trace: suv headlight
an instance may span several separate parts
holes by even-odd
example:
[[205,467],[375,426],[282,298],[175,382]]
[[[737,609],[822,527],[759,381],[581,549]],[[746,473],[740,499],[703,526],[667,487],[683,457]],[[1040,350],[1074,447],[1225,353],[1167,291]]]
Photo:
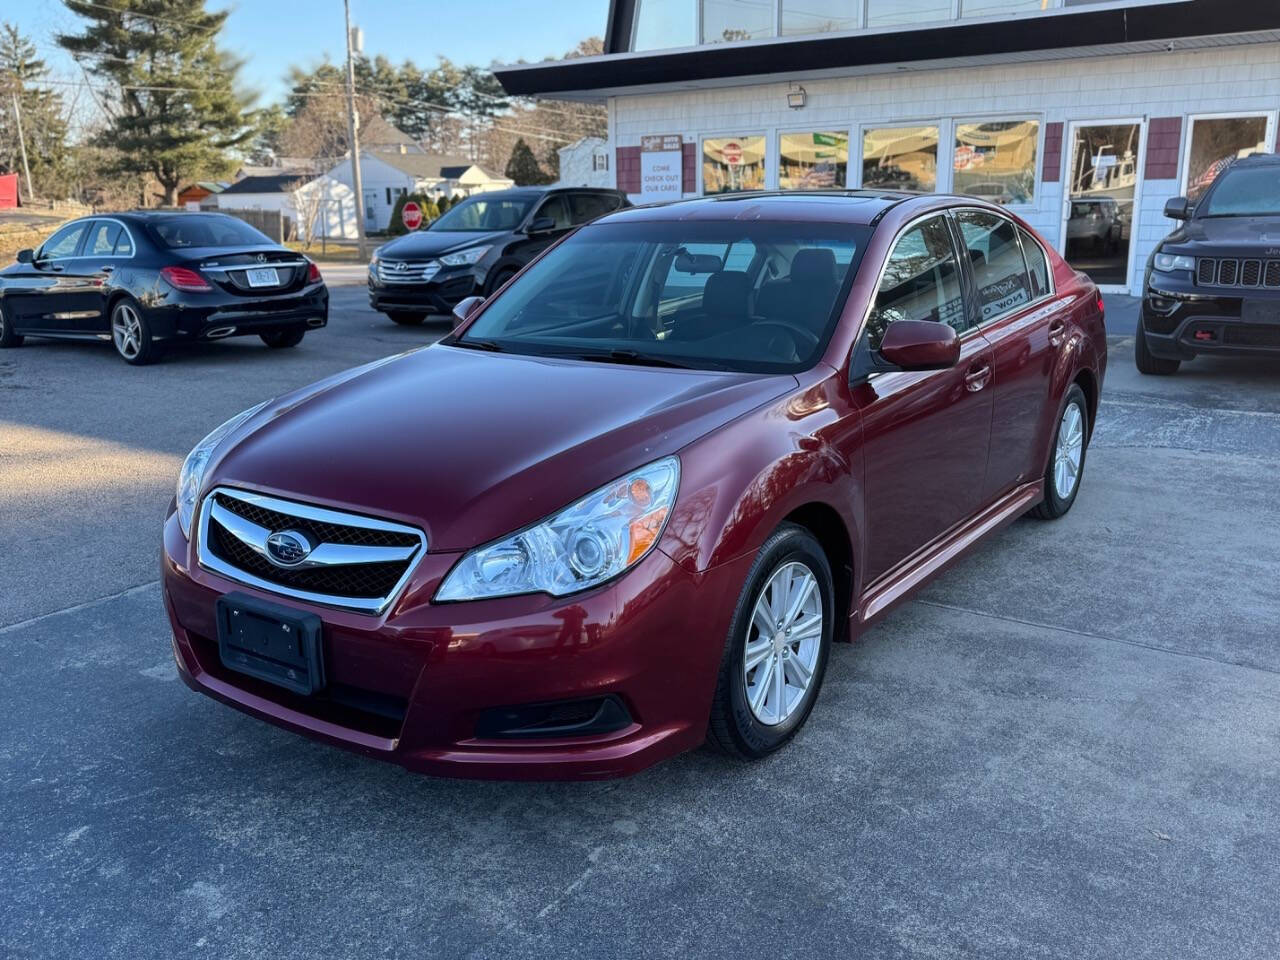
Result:
[[622,573],[643,558],[659,540],[675,498],[679,477],[678,458],[670,457],[639,468],[597,490],[540,523],[466,554],[448,575],[436,594],[436,601],[460,601],[539,592],[562,596],[595,586]]
[[234,416],[213,430],[194,447],[184,461],[177,480],[176,495],[178,518],[183,534],[189,539],[192,520],[206,467],[213,453],[224,438],[265,406],[270,401],[264,401]]
[[472,265],[478,262],[491,248],[489,245],[470,248],[443,256],[439,258],[440,262],[447,266],[459,266]]
[[1193,257],[1185,255],[1177,255],[1162,253],[1157,253],[1154,258],[1155,269],[1164,272],[1178,270],[1195,271],[1195,261]]

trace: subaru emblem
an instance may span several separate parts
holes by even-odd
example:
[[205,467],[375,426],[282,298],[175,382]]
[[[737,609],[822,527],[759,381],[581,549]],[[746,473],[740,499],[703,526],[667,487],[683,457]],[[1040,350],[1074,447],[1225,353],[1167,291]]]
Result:
[[315,548],[305,534],[294,530],[272,532],[266,539],[266,552],[268,560],[279,567],[295,567],[307,559]]

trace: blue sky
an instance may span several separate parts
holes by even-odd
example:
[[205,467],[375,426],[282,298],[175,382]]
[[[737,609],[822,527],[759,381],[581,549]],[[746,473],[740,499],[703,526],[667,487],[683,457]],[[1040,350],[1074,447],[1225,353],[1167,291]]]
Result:
[[[366,54],[383,54],[397,63],[407,58],[428,66],[441,54],[459,63],[487,64],[521,59],[536,60],[563,53],[588,36],[603,34],[609,0],[555,0],[553,4],[500,0],[351,0],[352,20],[364,30]],[[326,53],[337,62],[343,55],[343,0],[240,0],[234,3],[207,0],[208,9],[232,9],[220,43],[247,61],[240,75],[243,84],[261,92],[260,105],[280,98],[285,90],[282,78],[290,63],[308,65],[320,61]],[[78,68],[51,41],[56,32],[74,32],[78,19],[56,0],[25,0],[21,3],[0,3],[0,20],[16,22],[21,30],[36,40],[55,75],[68,79],[79,77]]]

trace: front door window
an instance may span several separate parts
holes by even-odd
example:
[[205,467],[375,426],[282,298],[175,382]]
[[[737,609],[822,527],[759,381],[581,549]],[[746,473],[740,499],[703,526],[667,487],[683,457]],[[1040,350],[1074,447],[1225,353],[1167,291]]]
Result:
[[1101,285],[1126,286],[1137,183],[1141,130],[1140,123],[1117,123],[1073,126],[1070,147],[1068,197],[1065,205],[1066,233],[1064,249],[1068,262]]

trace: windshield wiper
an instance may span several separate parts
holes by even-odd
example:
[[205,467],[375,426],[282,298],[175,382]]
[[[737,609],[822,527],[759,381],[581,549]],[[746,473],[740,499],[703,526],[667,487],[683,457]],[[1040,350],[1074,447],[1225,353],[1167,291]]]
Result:
[[493,352],[504,352],[506,349],[495,341],[486,339],[459,338],[453,341],[453,345],[468,348]]
[[571,355],[576,359],[628,365],[647,366],[688,369],[690,365],[664,357],[650,354],[644,354],[632,349],[611,349],[606,353],[583,353]]

